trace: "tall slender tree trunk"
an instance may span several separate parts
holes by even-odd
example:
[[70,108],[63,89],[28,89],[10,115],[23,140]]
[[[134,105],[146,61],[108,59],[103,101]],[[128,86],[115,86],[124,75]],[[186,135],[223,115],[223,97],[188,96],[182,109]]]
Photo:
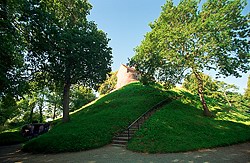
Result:
[[232,105],[229,100],[225,91],[223,91],[223,94],[229,106],[231,107]]
[[42,99],[40,100],[39,111],[40,115],[39,120],[41,124],[43,121],[43,111],[42,113],[43,107],[44,97],[44,93],[42,96]]
[[29,122],[32,123],[33,119],[33,115],[35,106],[35,102],[34,104],[31,104],[30,107],[31,108],[29,118]]
[[201,102],[203,108],[203,112],[204,116],[212,117],[210,116],[212,116],[211,113],[208,108],[204,97],[203,88],[203,81],[199,73],[200,72],[194,71],[193,71],[196,77],[198,84],[198,93],[200,98],[200,102]]
[[40,114],[39,118],[39,122],[42,123],[43,121],[43,115],[42,110],[42,106],[43,105],[39,106],[39,114]]
[[56,101],[54,105],[53,116],[53,121],[56,117]]
[[68,122],[69,120],[69,97],[70,85],[71,85],[69,80],[67,80],[64,85],[63,100],[63,116],[62,121],[64,122]]

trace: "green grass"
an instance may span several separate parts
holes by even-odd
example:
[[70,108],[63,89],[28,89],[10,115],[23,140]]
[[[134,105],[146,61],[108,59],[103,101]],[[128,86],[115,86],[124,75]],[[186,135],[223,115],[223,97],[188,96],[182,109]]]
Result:
[[0,133],[0,146],[6,145],[10,145],[22,143],[28,140],[29,139],[27,139],[22,136],[20,131],[19,128],[16,130],[12,130],[14,129],[7,131],[6,131],[2,133]]
[[230,108],[226,105],[217,103],[212,99],[207,99],[208,104],[216,118],[203,117],[203,115],[198,97],[185,91],[178,92],[183,96],[180,100],[174,101],[155,113],[142,127],[135,135],[134,137],[129,143],[127,148],[133,151],[141,152],[156,153],[179,152],[222,146],[238,143],[250,140],[250,126],[248,125],[250,121],[250,115],[245,114],[244,111],[239,108]]
[[23,150],[27,152],[40,153],[51,153],[81,151],[101,147],[111,143],[113,136],[122,131],[132,122],[143,113],[159,102],[167,98],[174,96],[182,96],[179,100],[173,101],[155,113],[149,120],[144,123],[142,127],[135,135],[128,145],[128,149],[141,152],[158,153],[177,152],[222,146],[238,143],[250,140],[250,115],[245,113],[242,108],[238,108],[230,107],[225,104],[219,103],[214,99],[207,98],[207,103],[214,116],[213,118],[204,117],[199,100],[199,96],[191,94],[185,90],[163,91],[158,86],[144,86],[139,83],[133,83],[117,91],[111,93],[87,105],[71,114],[71,119],[69,123],[61,123],[59,119],[54,123],[55,125],[52,130],[47,133],[29,141],[23,146]]
[[23,151],[37,153],[51,153],[66,152],[86,150],[100,147],[105,145],[111,143],[113,136],[120,132],[143,113],[159,102],[165,99],[171,95],[172,96],[171,92],[167,93],[153,87],[143,85],[139,83],[133,83],[121,89],[111,93],[105,96],[85,107],[84,107],[71,115],[71,119],[69,123],[58,123],[52,130],[45,134],[33,139],[23,146]]

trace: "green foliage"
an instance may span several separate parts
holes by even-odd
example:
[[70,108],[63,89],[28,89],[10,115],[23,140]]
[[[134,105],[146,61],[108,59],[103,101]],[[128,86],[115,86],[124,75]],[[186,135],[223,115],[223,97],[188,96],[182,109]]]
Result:
[[159,111],[154,114],[148,121],[144,123],[142,127],[131,140],[128,145],[128,149],[139,152],[160,153],[175,152],[179,152],[207,148],[211,148],[219,146],[225,146],[250,140],[250,116],[244,113],[244,110],[233,108],[229,108],[226,105],[215,103],[214,99],[207,99],[208,104],[211,108],[213,112],[218,117],[214,118],[207,118],[199,115],[203,111],[197,108],[200,105],[198,96],[182,91],[180,92],[182,98],[167,105]]
[[22,13],[19,20],[20,26],[23,32],[23,37],[25,40],[27,53],[26,58],[29,68],[32,73],[41,72],[47,80],[48,82],[60,87],[64,86],[63,95],[63,119],[65,122],[69,120],[69,98],[70,86],[73,84],[81,84],[87,87],[96,88],[106,78],[106,74],[111,71],[111,49],[108,45],[109,40],[104,32],[98,29],[96,23],[87,21],[87,16],[90,12],[91,6],[87,1],[67,1],[69,0],[55,1],[51,0],[39,1],[32,0],[30,1],[24,1],[21,7]]
[[23,91],[23,87],[25,87],[25,82],[23,78],[22,79],[23,73],[24,63],[23,59],[24,57],[21,51],[23,48],[22,39],[20,35],[20,31],[17,30],[16,23],[17,10],[18,2],[14,0],[2,0],[0,3],[0,13],[1,17],[0,22],[0,59],[1,57],[0,64],[0,97],[10,93],[14,95],[18,94],[20,95]]
[[200,106],[199,97],[183,90],[179,90],[164,92],[157,88],[162,88],[158,85],[153,86],[146,86],[139,83],[132,83],[97,100],[77,111],[72,116],[70,123],[58,123],[53,127],[51,131],[28,142],[24,145],[23,150],[30,152],[48,153],[86,150],[101,147],[111,142],[113,136],[122,131],[134,120],[151,107],[163,99],[173,96],[181,96],[180,99],[171,103],[155,113],[142,127],[129,144],[128,148],[137,151],[157,153],[183,151],[227,145],[244,141],[249,140],[249,132],[250,116],[244,112],[242,108],[233,108],[218,102],[214,99],[210,98],[206,99],[213,112],[217,117],[215,118],[207,118],[200,115],[201,111]]
[[5,96],[1,98],[0,99],[0,125],[2,125],[3,126],[6,122],[7,120],[16,116],[20,113],[19,112],[15,99],[10,95],[6,95],[8,96]]
[[[235,85],[231,84],[228,84],[222,81],[215,80],[213,79],[209,76],[205,74],[201,73],[201,75],[203,82],[203,92],[207,97],[214,98],[221,102],[229,105],[230,107],[234,102],[234,104],[241,101],[241,96],[238,92],[237,94],[238,89]],[[197,85],[195,79],[196,81],[196,78],[194,74],[189,74],[185,79],[182,86],[191,92],[195,94],[197,93],[198,86]]]
[[55,87],[51,89],[53,89],[54,90],[50,90],[48,94],[45,96],[47,97],[48,107],[49,109],[46,110],[47,118],[51,118],[53,120],[61,115],[62,109],[62,91],[61,93],[59,88],[58,91]]
[[238,88],[233,84],[228,84],[222,81],[215,81],[218,87],[218,89],[216,93],[220,95],[221,97],[221,101],[225,103],[228,103],[229,106],[232,106],[232,103],[238,102],[242,101],[238,98],[240,97],[240,99],[242,95],[238,93],[237,94]]
[[247,87],[244,94],[245,99],[249,100],[250,102],[250,74],[248,77]]
[[113,136],[122,131],[132,122],[143,113],[159,102],[168,97],[170,94],[149,86],[144,86],[139,83],[132,83],[99,99],[91,104],[79,110],[75,113],[71,115],[71,121],[67,123],[61,123],[53,127],[51,131],[28,142],[23,146],[23,150],[29,152],[52,153],[71,151],[78,151],[101,147],[107,144],[111,143]]
[[117,83],[117,78],[116,74],[117,76],[117,71],[115,72],[111,72],[108,76],[106,80],[105,79],[104,83],[102,83],[98,89],[98,91],[100,94],[101,95],[109,93],[113,90],[114,90]]
[[[213,94],[216,91],[218,91],[218,87],[216,83],[212,78],[213,77],[211,77],[207,75],[202,73],[201,76],[202,77],[204,90],[203,89],[204,94],[210,97],[214,97]],[[189,75],[185,78],[183,83],[182,86],[188,90],[193,93],[197,93],[198,87],[198,85],[196,83],[196,78],[194,74],[191,74]]]
[[205,70],[215,70],[218,75],[228,76],[233,75],[239,78],[241,72],[245,73],[250,70],[249,57],[249,52],[250,46],[248,36],[250,26],[249,21],[249,14],[245,16],[241,14],[246,4],[244,0],[237,0],[233,1],[229,0],[210,0],[204,3],[201,10],[199,10],[199,1],[195,0],[183,0],[175,7],[172,0],[168,0],[163,7],[159,18],[155,22],[150,24],[152,30],[146,34],[144,39],[141,43],[141,45],[137,47],[135,56],[131,59],[130,64],[136,66],[138,70],[147,75],[154,78],[159,81],[167,81],[174,84],[181,81],[187,73],[191,72],[195,74],[198,91],[204,110],[204,114],[208,116],[210,115],[204,99],[202,83],[203,81],[199,74]]
[[78,85],[74,85],[71,91],[71,95],[70,110],[71,112],[78,109],[92,101],[96,99],[96,97],[93,92],[92,90],[82,86]]
[[0,146],[7,145],[11,145],[25,142],[26,141],[28,140],[22,136],[20,131],[8,131],[10,132],[6,132],[0,133]]
[[[0,66],[0,99],[13,98],[18,101],[21,97],[28,101],[33,101],[33,103],[29,102],[26,107],[22,106],[20,108],[25,110],[22,115],[27,115],[27,109],[30,111],[29,121],[32,121],[33,112],[35,107],[38,107],[40,115],[39,121],[43,121],[43,116],[46,92],[49,89],[53,90],[61,88],[60,92],[64,93],[63,99],[66,121],[68,120],[69,104],[69,90],[71,85],[79,83],[87,87],[96,88],[106,77],[106,73],[110,72],[111,60],[111,49],[108,45],[109,40],[104,32],[98,29],[96,23],[87,21],[87,17],[92,7],[87,1],[72,1],[64,0],[60,1],[46,0],[22,0],[18,1],[12,0],[2,0],[0,7],[1,16],[0,41],[0,53],[1,57]],[[7,116],[7,107],[1,108],[5,113],[1,113]],[[1,121],[6,121],[9,117],[3,117],[1,114]],[[54,106],[60,106],[57,99],[57,103],[54,102]],[[58,111],[57,107],[54,107],[54,112]],[[29,81],[29,86],[26,85],[26,80]],[[25,96],[23,91],[28,91]]]
[[94,86],[102,79],[106,77],[106,71],[110,71],[111,57],[111,48],[107,45],[109,40],[104,32],[97,29],[97,25],[93,22],[88,22],[86,18],[91,8],[90,4],[86,1],[59,1],[55,2],[50,0],[45,1],[30,1],[26,3],[23,9],[24,13],[22,17],[21,22],[26,33],[24,36],[28,44],[27,47],[30,50],[27,56],[27,59],[30,63],[31,70],[38,70],[44,72],[52,81],[61,83],[62,85],[65,84],[65,80],[69,80],[70,84],[75,84],[81,82],[85,85]]

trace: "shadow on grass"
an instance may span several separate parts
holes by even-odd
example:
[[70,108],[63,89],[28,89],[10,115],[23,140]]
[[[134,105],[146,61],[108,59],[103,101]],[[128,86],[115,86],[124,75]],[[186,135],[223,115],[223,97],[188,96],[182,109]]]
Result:
[[204,117],[202,114],[202,109],[197,109],[199,105],[196,98],[191,94],[184,92],[180,93],[184,95],[182,99],[175,101],[167,105],[161,110],[155,113],[142,127],[136,134],[134,138],[130,141],[128,145],[128,149],[141,152],[158,153],[179,152],[196,150],[205,148],[209,148],[221,146],[225,146],[250,140],[250,126],[241,123],[233,122],[238,120],[243,121],[244,117],[239,118],[238,119],[239,115],[235,115],[228,111],[228,117],[231,117],[233,121],[226,120],[222,117],[219,117],[219,115],[215,118]]
[[87,150],[100,147],[111,143],[113,136],[125,129],[131,123],[145,112],[156,104],[165,99],[173,96],[171,92],[165,92],[150,86],[145,86],[139,83],[132,83],[99,99],[90,105],[86,107],[71,115],[71,120],[67,123],[62,123],[57,125],[49,132],[37,138],[30,141],[24,145],[23,150],[29,152],[48,153],[68,152],[84,150]]
[[0,134],[0,146],[12,145],[22,143],[28,140],[29,139],[25,138],[22,136],[20,131],[15,131],[13,132],[5,132]]

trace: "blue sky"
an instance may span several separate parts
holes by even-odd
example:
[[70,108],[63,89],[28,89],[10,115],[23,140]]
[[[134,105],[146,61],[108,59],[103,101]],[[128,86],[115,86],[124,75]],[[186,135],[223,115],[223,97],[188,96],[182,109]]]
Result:
[[[150,31],[148,24],[158,18],[160,14],[161,10],[161,6],[165,4],[166,0],[89,0],[93,7],[89,16],[88,19],[94,21],[98,24],[98,28],[101,29],[108,34],[108,36],[111,40],[109,45],[113,50],[113,60],[112,69],[113,71],[118,70],[119,66],[128,62],[128,58],[131,58],[134,54],[134,48],[139,45],[143,38],[146,33]],[[244,92],[244,88],[246,88],[247,78],[250,73],[244,74],[242,78],[238,79],[231,77],[224,79],[222,79],[228,83],[236,84],[240,88],[240,92]],[[244,14],[250,12],[250,0],[247,0],[248,4],[245,10],[244,9]],[[173,0],[176,5],[179,3],[179,0]],[[213,76],[213,72],[208,74]],[[206,0],[202,0],[203,3]]]

